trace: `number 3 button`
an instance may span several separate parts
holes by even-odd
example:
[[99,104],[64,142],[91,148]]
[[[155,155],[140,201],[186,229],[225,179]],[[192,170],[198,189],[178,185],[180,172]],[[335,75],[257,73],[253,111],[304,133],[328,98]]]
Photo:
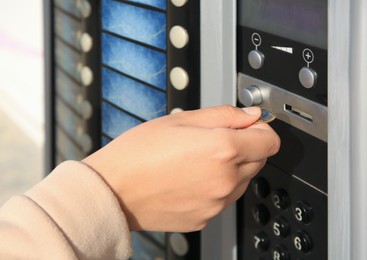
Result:
[[313,212],[312,207],[307,204],[307,203],[300,201],[299,201],[294,208],[294,215],[296,219],[300,222],[307,224],[311,221],[313,216]]

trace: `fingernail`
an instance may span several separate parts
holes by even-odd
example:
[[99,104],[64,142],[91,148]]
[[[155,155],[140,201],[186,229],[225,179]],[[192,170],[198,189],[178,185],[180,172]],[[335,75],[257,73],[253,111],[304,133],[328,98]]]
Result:
[[255,116],[255,115],[259,116],[261,113],[261,111],[259,107],[246,107],[242,108],[243,111],[250,115]]

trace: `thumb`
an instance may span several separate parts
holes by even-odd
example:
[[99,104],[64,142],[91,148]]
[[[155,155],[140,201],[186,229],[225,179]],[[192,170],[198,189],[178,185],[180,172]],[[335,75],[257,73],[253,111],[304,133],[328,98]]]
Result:
[[259,119],[261,115],[261,111],[259,107],[252,107],[240,108],[228,105],[219,106],[213,107],[190,111],[185,112],[177,114],[179,117],[179,123],[184,125],[201,127],[208,128],[229,128],[238,129],[247,127],[253,124]]

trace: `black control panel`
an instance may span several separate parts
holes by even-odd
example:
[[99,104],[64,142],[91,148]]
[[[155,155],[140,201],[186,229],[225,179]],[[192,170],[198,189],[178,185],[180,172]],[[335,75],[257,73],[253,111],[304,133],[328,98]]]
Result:
[[237,54],[238,86],[238,106],[259,106],[272,110],[278,117],[271,125],[281,138],[282,144],[278,154],[268,159],[267,164],[252,181],[244,196],[238,203],[238,236],[238,259],[272,259],[277,260],[300,259],[327,259],[327,203],[327,184],[328,180],[327,159],[327,108],[328,100],[327,91],[328,87],[327,72],[327,1],[279,0],[270,1],[260,0],[238,0]]

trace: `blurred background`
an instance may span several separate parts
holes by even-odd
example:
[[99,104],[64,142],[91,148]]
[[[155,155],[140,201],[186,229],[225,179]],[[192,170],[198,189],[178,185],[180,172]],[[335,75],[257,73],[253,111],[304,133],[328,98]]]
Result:
[[0,205],[4,203],[10,196],[24,192],[41,179],[44,175],[43,149],[44,143],[44,90],[43,45],[43,0],[0,0],[0,120]]

